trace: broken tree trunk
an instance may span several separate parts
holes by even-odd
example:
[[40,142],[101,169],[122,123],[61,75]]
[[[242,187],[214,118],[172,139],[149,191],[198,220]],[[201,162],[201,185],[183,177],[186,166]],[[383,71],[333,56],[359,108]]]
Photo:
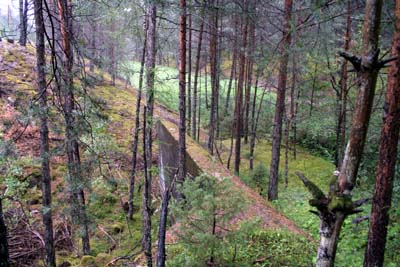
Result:
[[357,72],[358,86],[355,109],[348,143],[338,179],[334,179],[331,184],[330,192],[327,196],[314,184],[298,173],[297,174],[302,180],[304,184],[314,196],[310,201],[310,205],[316,207],[319,212],[314,212],[320,217],[320,242],[317,257],[317,267],[333,267],[341,229],[343,223],[347,216],[361,211],[358,207],[365,201],[352,201],[351,193],[355,184],[358,170],[362,155],[372,108],[377,77],[379,70],[384,64],[378,61],[379,50],[378,45],[381,13],[382,7],[382,0],[368,0],[365,9],[365,15],[363,29],[363,48],[361,57],[354,56],[344,52],[340,55],[352,63]]

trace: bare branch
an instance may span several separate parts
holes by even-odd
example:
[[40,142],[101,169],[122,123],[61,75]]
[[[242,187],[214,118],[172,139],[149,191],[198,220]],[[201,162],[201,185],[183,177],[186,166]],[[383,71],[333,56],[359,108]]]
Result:
[[359,71],[361,66],[361,58],[350,53],[344,51],[340,51],[342,52],[339,52],[339,55],[350,62],[354,67],[356,71]]
[[305,177],[302,173],[299,172],[295,172],[295,173],[302,181],[305,186],[310,192],[315,199],[320,201],[326,199],[326,197],[322,190],[316,185]]

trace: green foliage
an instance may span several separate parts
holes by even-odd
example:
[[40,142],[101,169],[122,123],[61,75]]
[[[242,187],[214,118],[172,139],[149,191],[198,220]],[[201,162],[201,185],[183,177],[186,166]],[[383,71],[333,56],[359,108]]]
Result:
[[248,241],[251,245],[247,255],[249,261],[254,264],[250,266],[260,266],[271,267],[285,266],[289,267],[293,266],[300,267],[307,267],[312,265],[315,249],[315,245],[305,238],[286,231],[281,231],[261,230],[253,233]]
[[244,228],[232,229],[231,221],[234,217],[244,206],[244,200],[237,191],[234,191],[229,180],[225,178],[220,181],[213,177],[203,175],[191,180],[185,181],[182,188],[182,192],[185,197],[184,200],[172,202],[171,209],[173,215],[178,221],[181,226],[177,234],[178,234],[182,251],[169,262],[169,266],[205,266],[207,262],[213,259],[215,264],[219,266],[223,266],[231,262],[234,257],[236,251],[235,246],[241,246],[239,237],[244,235]]
[[[171,207],[172,214],[177,220],[180,226],[176,233],[179,237],[178,245],[170,246],[167,253],[171,257],[167,266],[188,266],[199,267],[206,266],[213,259],[215,266],[303,266],[309,266],[312,261],[315,249],[314,245],[303,237],[284,231],[271,231],[261,230],[258,221],[249,221],[236,225],[232,225],[232,220],[238,212],[244,208],[243,201],[237,191],[233,191],[229,179],[218,180],[214,178],[203,175],[192,180],[186,181],[182,188],[185,196],[184,200],[172,202]],[[259,177],[264,177],[266,167],[260,166],[258,170]],[[215,221],[216,231],[212,230]]]

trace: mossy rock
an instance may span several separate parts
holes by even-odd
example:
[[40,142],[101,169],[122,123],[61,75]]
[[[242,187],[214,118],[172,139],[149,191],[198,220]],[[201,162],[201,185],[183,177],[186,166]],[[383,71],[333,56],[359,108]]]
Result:
[[105,253],[101,253],[97,254],[97,255],[95,259],[97,266],[103,266],[107,264],[111,259],[111,256],[109,254]]
[[81,259],[81,265],[79,266],[84,267],[97,267],[96,258],[92,256],[88,255],[84,255]]
[[111,226],[112,233],[117,234],[122,233],[124,231],[125,225],[120,223],[116,223]]

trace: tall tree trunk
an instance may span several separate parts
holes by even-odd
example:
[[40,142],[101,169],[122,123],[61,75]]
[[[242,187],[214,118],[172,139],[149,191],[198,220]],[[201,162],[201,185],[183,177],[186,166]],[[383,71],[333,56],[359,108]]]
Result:
[[318,68],[319,65],[317,61],[314,66],[313,80],[312,85],[310,100],[310,106],[309,113],[309,117],[313,116],[312,115],[313,110],[314,106],[314,98],[316,87],[316,83]]
[[236,79],[236,75],[237,55],[237,43],[238,35],[239,29],[238,31],[239,26],[238,19],[236,15],[234,18],[234,29],[233,44],[232,61],[228,86],[226,99],[223,114],[227,116],[228,112],[230,100],[231,93],[233,80]]
[[294,111],[292,125],[293,138],[292,142],[293,150],[293,157],[295,161],[297,157],[297,150],[296,146],[297,142],[297,115],[299,108],[299,101],[301,93],[301,87],[299,87],[297,91],[297,94],[295,100]]
[[137,158],[137,153],[139,137],[140,125],[140,110],[142,95],[143,82],[143,78],[145,63],[146,56],[147,36],[147,27],[148,23],[146,18],[143,26],[144,32],[144,37],[142,51],[140,70],[139,77],[139,85],[136,102],[135,119],[135,127],[133,139],[132,150],[132,168],[130,176],[129,192],[128,207],[128,214],[127,216],[129,220],[133,220],[134,204],[134,189],[136,172]]
[[8,245],[8,241],[7,228],[4,219],[2,202],[3,200],[3,196],[0,196],[0,267],[11,267],[10,263]]
[[45,227],[45,236],[44,234],[46,255],[45,258],[45,267],[56,267],[54,242],[53,237],[53,223],[52,218],[51,195],[50,157],[49,141],[48,118],[47,112],[48,112],[47,98],[46,69],[45,46],[45,41],[44,36],[45,28],[43,16],[43,5],[42,0],[34,0],[34,11],[36,30],[36,52],[37,84],[37,88],[39,99],[40,138],[41,171],[42,195],[42,213],[43,223]]
[[68,0],[58,0],[58,7],[60,15],[60,25],[62,41],[63,59],[63,80],[65,88],[63,91],[64,103],[63,102],[64,117],[66,124],[66,148],[68,163],[69,181],[70,179],[72,194],[72,200],[78,223],[80,227],[80,231],[83,249],[83,254],[87,255],[90,254],[90,249],[88,225],[88,221],[85,206],[84,192],[82,188],[82,180],[81,163],[80,161],[78,137],[76,129],[75,108],[75,103],[73,79],[73,52],[71,44],[72,36],[72,3]]
[[204,23],[204,19],[202,19],[204,12],[204,7],[201,13],[201,21],[199,33],[198,44],[196,55],[195,72],[194,80],[193,93],[193,98],[192,105],[193,103],[192,114],[192,138],[196,140],[196,128],[200,126],[197,125],[196,109],[197,111],[197,95],[198,89],[197,91],[198,85],[198,81],[200,66],[200,62],[201,50],[203,33]]
[[20,28],[19,44],[22,46],[26,46],[27,39],[28,17],[28,0],[19,0],[19,9],[20,21],[19,30]]
[[248,144],[249,130],[249,125],[250,103],[250,99],[252,83],[252,77],[254,62],[253,55],[255,48],[255,25],[253,22],[250,24],[249,35],[250,35],[248,56],[247,61],[248,61],[247,66],[246,88],[245,91],[246,91],[245,96],[245,110],[244,127],[243,131],[244,139],[244,144]]
[[[250,170],[253,170],[254,166],[254,151],[255,145],[256,133],[259,115],[260,113],[261,104],[260,104],[258,112],[256,117],[257,96],[258,92],[258,83],[260,72],[261,71],[257,70],[256,77],[256,79],[254,91],[252,104],[251,119],[251,124],[250,131],[251,129],[250,136],[250,149],[249,166]],[[264,91],[260,100],[260,103],[263,101]]]
[[91,21],[91,28],[90,47],[90,59],[89,68],[90,72],[94,73],[94,68],[97,61],[97,50],[96,45],[97,25],[96,19],[97,15],[97,3],[95,2],[91,2],[93,15],[93,19]]
[[[336,146],[338,150],[337,155],[338,153],[337,166],[340,168],[343,158],[345,150],[346,132],[346,124],[347,100],[348,90],[347,81],[348,77],[347,70],[347,62],[346,60],[342,63],[341,72],[341,78],[340,82],[341,98],[340,113],[338,119],[338,126],[340,134]],[[351,8],[351,1],[348,1],[347,12],[346,27],[345,40],[344,51],[348,52],[350,47],[350,43],[351,35],[350,37],[351,25],[351,17],[352,13]]]
[[[243,118],[242,114],[243,102],[243,88],[245,72],[245,67],[246,57],[245,52],[247,41],[248,24],[249,22],[247,17],[243,26],[242,35],[242,48],[240,52],[239,59],[239,72],[238,83],[236,91],[235,108],[235,113],[234,111],[235,117],[234,121],[235,131],[235,165],[234,169],[236,174],[239,174],[240,168],[241,146],[241,142]],[[247,12],[247,6],[244,7],[244,12]],[[247,5],[248,1],[245,1],[244,5]]]
[[[200,137],[201,115],[201,103],[202,105],[201,98],[201,85],[200,83],[198,94],[199,92],[198,97],[198,113],[197,111],[198,115],[197,128],[197,141],[200,142]],[[201,76],[201,71],[200,69],[199,76]]]
[[143,228],[142,247],[145,253],[148,267],[152,267],[151,221],[151,194],[152,174],[151,170],[152,160],[152,130],[154,106],[154,91],[155,71],[156,49],[155,43],[156,41],[156,1],[150,1],[148,9],[148,20],[146,66],[146,106],[144,109],[144,125],[143,130],[144,136],[143,140],[144,152],[145,172],[143,210]]
[[388,212],[391,206],[393,187],[393,182],[395,174],[395,167],[397,158],[400,124],[400,0],[396,0],[395,17],[395,27],[392,44],[392,57],[397,59],[392,64],[389,70],[388,83],[384,108],[383,125],[382,125],[379,149],[379,153],[375,186],[367,245],[364,261],[364,267],[383,267],[387,232],[387,228],[389,221],[389,216]]
[[148,151],[149,147],[147,142],[149,141],[147,136],[148,130],[147,122],[149,118],[147,114],[147,106],[143,113],[143,148],[144,170],[144,184],[143,215],[143,220],[142,243],[142,248],[145,254],[147,263],[147,267],[152,267],[152,254],[151,245],[152,241],[151,232],[151,186],[151,170],[148,165],[152,161],[147,158],[150,153]]
[[181,13],[179,23],[180,23],[179,44],[180,53],[179,76],[179,133],[178,166],[178,182],[182,183],[186,176],[186,112],[186,92],[185,88],[186,66],[186,49],[187,45],[186,40],[186,0],[180,0],[180,5]]
[[166,255],[165,242],[166,236],[168,212],[168,208],[170,197],[170,189],[168,186],[163,193],[162,200],[162,202],[160,214],[160,218],[158,236],[158,240],[157,261],[157,267],[165,267]]
[[285,14],[284,24],[282,53],[280,60],[280,64],[278,81],[277,96],[276,103],[272,139],[272,157],[270,167],[270,172],[268,196],[268,200],[276,200],[278,197],[278,181],[279,171],[280,151],[282,135],[282,123],[285,106],[285,97],[287,77],[287,69],[289,57],[289,49],[291,42],[291,27],[292,7],[293,3],[292,0],[285,0],[284,5],[284,16]]
[[[116,58],[116,51],[115,51],[117,40],[116,41],[113,37],[110,42],[111,47],[110,48],[110,57],[111,61],[110,64],[111,70],[110,68],[111,76],[111,82],[112,86],[115,86],[116,76],[117,69],[116,66],[117,65]],[[116,30],[115,19],[114,17],[111,21],[111,32],[115,32]]]
[[210,65],[211,87],[211,106],[209,124],[208,144],[207,145],[210,152],[213,156],[214,147],[216,124],[218,97],[217,59],[218,31],[218,10],[215,6],[217,3],[214,1],[211,2],[210,21],[209,23],[210,27],[210,36],[209,53]]
[[363,30],[363,45],[361,57],[354,56],[344,52],[340,54],[351,62],[357,72],[358,88],[353,119],[346,151],[340,171],[337,184],[332,187],[327,197],[313,184],[302,176],[298,174],[309,189],[314,185],[314,189],[310,190],[314,198],[310,202],[313,206],[317,207],[320,220],[320,242],[317,257],[317,267],[333,267],[335,259],[341,228],[346,217],[351,214],[359,212],[357,208],[363,203],[359,201],[352,201],[351,196],[352,191],[356,182],[357,174],[362,155],[371,114],[377,77],[379,70],[382,66],[382,62],[378,61],[379,51],[378,47],[382,0],[368,0],[366,3]]
[[[188,25],[189,29],[187,47],[187,62],[188,66],[187,74],[188,78],[187,89],[187,113],[188,123],[187,128],[191,130],[192,109],[191,111],[192,105],[191,100],[191,87],[192,89],[191,82],[192,62],[192,15],[188,13],[188,17],[189,23]],[[189,136],[190,135],[190,131],[188,131]]]

